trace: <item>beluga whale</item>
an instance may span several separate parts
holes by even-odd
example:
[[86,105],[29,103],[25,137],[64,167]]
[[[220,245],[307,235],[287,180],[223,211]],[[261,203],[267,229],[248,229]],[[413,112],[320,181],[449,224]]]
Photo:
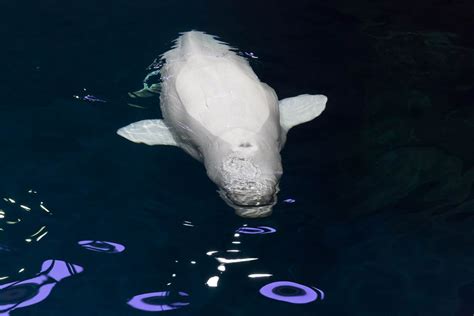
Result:
[[187,153],[204,164],[208,177],[217,185],[220,196],[239,216],[255,218],[269,216],[272,212],[272,207],[276,204],[280,178],[283,172],[280,153],[286,141],[288,131],[295,126],[312,120],[321,114],[326,107],[327,96],[306,94],[284,99],[279,101],[275,91],[268,85],[260,81],[247,60],[233,48],[216,37],[199,31],[182,32],[175,41],[174,46],[160,57],[161,68],[151,73],[161,75],[161,82],[150,85],[144,82],[144,88],[131,94],[132,97],[145,97],[159,94],[162,119],[149,119],[136,122],[121,128],[116,132],[121,136],[133,142],[151,145],[168,145],[180,147]]

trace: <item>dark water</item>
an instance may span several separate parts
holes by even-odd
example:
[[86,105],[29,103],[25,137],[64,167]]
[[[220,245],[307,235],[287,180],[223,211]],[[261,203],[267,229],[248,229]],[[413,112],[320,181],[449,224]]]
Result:
[[[474,67],[473,6],[467,1],[384,1],[301,1],[252,3],[243,1],[51,1],[0,1],[1,29],[0,122],[0,206],[0,315],[95,315],[138,315],[150,313],[132,308],[133,296],[154,292],[154,297],[135,300],[171,315],[472,315],[474,311],[474,197],[472,189],[474,178]],[[323,93],[330,98],[322,117],[293,129],[282,153],[284,168],[279,201],[270,219],[246,220],[236,217],[218,196],[202,165],[177,148],[140,146],[126,141],[115,134],[116,129],[137,120],[159,117],[157,99],[133,101],[144,108],[131,107],[127,92],[139,89],[147,67],[180,32],[193,29],[215,34],[245,52],[254,52],[259,58],[250,62],[261,79],[274,87],[281,99],[303,93]],[[304,305],[269,299],[258,292],[263,286],[279,281],[291,281],[311,288],[279,287],[273,295],[298,299],[315,291],[319,298]],[[259,260],[226,265],[226,272],[217,271],[218,258],[255,258]],[[233,234],[242,226],[259,227],[268,234]],[[204,284],[213,276],[220,276],[217,288]],[[77,99],[89,94],[108,102],[99,102]],[[252,273],[268,273],[272,277],[248,278]],[[241,253],[225,252],[237,248]]]

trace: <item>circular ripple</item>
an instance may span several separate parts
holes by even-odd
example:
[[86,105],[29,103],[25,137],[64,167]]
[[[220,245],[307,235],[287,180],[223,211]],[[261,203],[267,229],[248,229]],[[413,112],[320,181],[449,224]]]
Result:
[[79,245],[84,248],[91,251],[106,253],[119,253],[124,251],[125,250],[125,246],[117,243],[106,241],[88,240],[84,240],[78,242]]
[[190,304],[187,302],[175,301],[177,300],[181,300],[189,296],[186,292],[178,292],[176,295],[168,291],[160,291],[162,292],[157,292],[141,294],[135,296],[126,303],[136,309],[153,312],[159,312],[178,309]]
[[315,291],[311,288],[304,285],[293,282],[287,281],[278,281],[266,285],[260,289],[260,293],[265,296],[271,299],[282,301],[295,304],[306,304],[316,300],[319,298],[324,300],[324,295],[323,291],[315,288]]
[[276,231],[276,229],[271,227],[265,226],[252,227],[242,226],[244,227],[240,227],[236,232],[242,234],[266,234],[275,233]]

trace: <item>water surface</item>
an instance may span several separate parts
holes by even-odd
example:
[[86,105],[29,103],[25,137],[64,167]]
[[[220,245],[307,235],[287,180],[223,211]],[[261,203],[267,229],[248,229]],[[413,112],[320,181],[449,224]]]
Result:
[[[1,2],[2,70],[0,77],[0,128],[2,149],[0,159],[0,315],[145,315],[143,308],[174,315],[472,315],[474,311],[473,203],[473,153],[474,40],[466,31],[473,28],[470,4],[359,3],[298,1],[267,3],[200,1],[139,1],[68,2]],[[316,120],[292,129],[282,154],[284,170],[278,202],[270,218],[247,221],[236,216],[218,196],[202,165],[177,148],[140,146],[116,136],[117,128],[138,120],[159,117],[158,99],[131,100],[126,93],[139,89],[151,62],[169,47],[178,33],[192,28],[217,35],[242,51],[258,57],[248,59],[259,77],[273,87],[281,98],[307,93],[322,93],[329,97],[326,111]],[[440,20],[436,12],[451,12]]]

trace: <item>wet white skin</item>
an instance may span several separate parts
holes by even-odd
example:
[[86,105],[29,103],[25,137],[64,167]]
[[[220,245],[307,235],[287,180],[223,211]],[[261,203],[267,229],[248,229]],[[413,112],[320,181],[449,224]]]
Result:
[[[162,58],[164,64],[161,70],[161,81],[160,103],[164,121],[157,129],[153,129],[155,123],[146,124],[138,123],[119,130],[119,134],[133,141],[154,144],[177,145],[195,158],[204,163],[208,176],[219,188],[219,193],[226,203],[235,209],[238,215],[248,217],[262,217],[270,215],[276,200],[279,180],[282,174],[280,151],[284,144],[287,131],[293,126],[312,119],[322,112],[326,99],[323,95],[317,101],[323,105],[313,113],[308,114],[307,104],[314,103],[313,99],[319,97],[306,95],[295,98],[281,105],[273,89],[259,80],[249,65],[247,60],[236,54],[229,46],[202,32],[193,31],[184,33],[176,40],[174,48],[163,54]],[[280,122],[280,112],[291,119]],[[169,134],[161,133],[163,129]]]
[[177,41],[176,47],[162,56],[167,61],[161,71],[163,80],[160,100],[163,116],[179,139],[181,147],[196,158],[203,161],[209,177],[219,188],[220,194],[229,205],[235,208],[239,215],[256,216],[270,215],[272,207],[256,208],[256,206],[274,204],[279,179],[282,173],[281,161],[279,150],[281,146],[278,101],[274,90],[260,82],[246,60],[232,52],[228,46],[217,41],[211,36],[198,32],[184,33]]
[[238,129],[233,129],[217,139],[206,151],[204,162],[208,176],[218,185],[221,197],[242,216],[253,217],[267,216],[271,214],[272,207],[276,202],[276,194],[278,190],[278,183],[282,174],[282,170],[279,151],[274,143],[269,143],[257,134],[251,133]]

